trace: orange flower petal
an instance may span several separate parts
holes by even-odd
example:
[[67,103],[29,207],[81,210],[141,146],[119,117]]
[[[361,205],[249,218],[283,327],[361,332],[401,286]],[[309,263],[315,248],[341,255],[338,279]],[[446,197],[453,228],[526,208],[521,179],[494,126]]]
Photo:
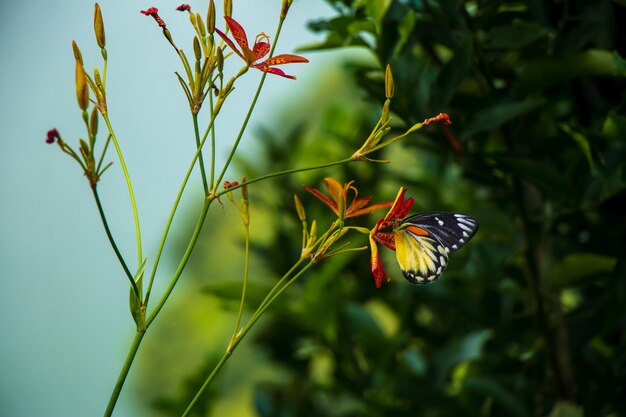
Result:
[[382,232],[378,232],[373,234],[373,237],[377,242],[394,251],[396,250],[395,245],[395,239],[393,234],[392,233]]
[[[359,209],[354,210],[352,206],[348,209],[347,213],[347,217],[355,217],[365,215],[373,212],[377,210],[389,207],[392,205],[392,202],[381,202],[383,203],[378,203]],[[366,203],[372,198],[368,198],[366,199],[358,199],[361,200],[367,200]]]
[[375,281],[376,288],[381,288],[383,281],[383,277],[386,281],[390,281],[390,277],[386,272],[382,264],[376,243],[370,234],[370,241],[371,257],[370,261],[371,265],[371,271]]
[[323,202],[332,209],[334,213],[338,215],[338,208],[335,202],[330,199],[325,195],[318,190],[317,189],[313,189],[307,186],[304,186],[304,188],[316,197]]
[[300,56],[289,54],[281,54],[270,58],[258,64],[264,66],[269,66],[280,65],[290,63],[309,63],[308,59]]
[[242,49],[249,49],[247,37],[246,33],[242,26],[236,21],[229,16],[225,16],[225,19],[230,30],[235,40]]
[[270,50],[270,44],[267,42],[256,42],[253,48],[253,52],[255,56],[256,60],[263,58]]
[[411,209],[414,203],[414,198],[409,198],[408,200],[404,200],[404,196],[407,188],[401,187],[393,204],[391,208],[381,223],[379,228],[382,228],[390,226],[393,220],[397,218],[404,218],[408,213]]
[[232,40],[231,40],[222,32],[219,29],[215,28],[215,30],[218,34],[235,53],[239,56],[245,61],[246,59],[243,54],[239,51]]
[[291,79],[296,79],[296,77],[295,76],[286,74],[285,72],[277,68],[263,66],[261,65],[251,65],[255,68],[263,72],[269,73]]

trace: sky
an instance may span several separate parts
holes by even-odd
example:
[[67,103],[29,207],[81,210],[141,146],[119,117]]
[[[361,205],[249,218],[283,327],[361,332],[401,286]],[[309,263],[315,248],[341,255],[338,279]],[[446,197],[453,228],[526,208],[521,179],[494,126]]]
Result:
[[[70,45],[73,38],[81,48],[87,70],[101,65],[100,53],[93,36],[93,2],[31,1],[8,2],[0,15],[0,125],[3,133],[0,138],[0,400],[0,415],[8,417],[101,416],[135,330],[128,311],[128,285],[104,234],[90,190],[77,164],[55,146],[44,144],[46,130],[56,127],[72,146],[84,132],[74,92],[74,60]],[[154,254],[170,208],[182,178],[194,152],[193,131],[187,106],[173,71],[181,71],[180,63],[153,21],[138,11],[156,5],[176,40],[191,55],[191,27],[186,15],[173,10],[177,4],[165,1],[144,2],[115,0],[101,2],[106,31],[109,62],[107,82],[109,113],[126,160],[136,194],[146,254]],[[306,94],[326,67],[337,61],[332,53],[306,54],[312,63],[285,67],[299,78],[295,81],[269,76],[248,132],[254,132],[254,126],[272,124],[272,110],[279,106],[281,98]],[[126,186],[113,150],[106,157],[115,163],[98,186],[109,221],[122,251],[130,260],[135,258],[135,234]],[[276,51],[293,52],[295,48],[321,39],[304,28],[307,21],[334,14],[322,0],[295,0]],[[218,156],[223,160],[233,136],[233,126],[239,126],[251,92],[260,79],[260,72],[251,70],[237,87],[236,96],[225,108],[218,129]],[[260,32],[273,34],[281,1],[234,0],[234,17],[247,29],[249,38]],[[134,416],[131,399],[122,395],[115,416]],[[190,2],[193,9],[204,10],[204,2]],[[198,190],[200,183],[196,177],[188,187]],[[243,137],[243,149],[250,135]]]

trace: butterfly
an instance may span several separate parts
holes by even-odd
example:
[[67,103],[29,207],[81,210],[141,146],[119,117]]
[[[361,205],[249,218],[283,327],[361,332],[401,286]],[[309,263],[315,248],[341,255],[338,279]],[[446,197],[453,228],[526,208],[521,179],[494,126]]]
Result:
[[434,212],[417,214],[403,219],[394,219],[393,224],[393,232],[397,259],[404,276],[408,281],[414,284],[426,284],[434,281],[441,276],[448,263],[448,254],[461,248],[473,237],[480,226],[477,220],[465,214],[457,213]]

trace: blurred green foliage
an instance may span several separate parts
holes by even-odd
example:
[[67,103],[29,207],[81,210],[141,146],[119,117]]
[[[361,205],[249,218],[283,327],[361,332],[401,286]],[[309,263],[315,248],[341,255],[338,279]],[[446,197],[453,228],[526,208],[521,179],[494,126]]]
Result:
[[[475,239],[453,256],[443,279],[422,288],[404,282],[390,250],[382,254],[393,282],[375,290],[367,251],[338,256],[321,263],[288,292],[237,351],[194,415],[310,416],[563,416],[626,416],[626,59],[625,5],[623,1],[578,1],[326,0],[338,11],[336,17],[311,23],[311,29],[325,34],[325,41],[305,49],[318,50],[356,46],[371,51],[372,60],[347,62],[344,74],[330,73],[307,98],[300,97],[292,106],[306,111],[285,113],[284,121],[256,135],[255,150],[239,161],[239,171],[250,178],[273,171],[331,161],[351,155],[368,135],[384,102],[383,69],[387,63],[393,68],[396,95],[391,106],[400,130],[442,111],[451,115],[452,127],[428,126],[379,155],[393,162],[385,166],[362,163],[281,178],[250,186],[253,242],[251,305],[298,259],[300,231],[291,196],[299,193],[309,217],[327,225],[332,221],[329,210],[301,189],[303,184],[318,188],[324,176],[333,176],[343,183],[354,179],[362,194],[380,201],[392,200],[401,185],[417,200],[413,211],[449,210],[469,213],[482,223]],[[198,248],[186,291],[209,310],[192,316],[188,297],[159,324],[163,333],[154,335],[153,348],[177,347],[166,363],[192,349],[196,358],[178,377],[143,360],[147,370],[137,389],[149,391],[151,380],[168,379],[171,388],[158,393],[153,406],[164,415],[180,413],[220,355],[228,340],[230,326],[239,295],[243,267],[237,255],[225,255],[224,242],[234,242],[241,254],[242,237],[239,219],[225,201],[225,213],[214,212],[202,247]],[[180,313],[194,334],[208,335],[201,344],[188,336],[173,341],[167,327],[180,322]],[[352,236],[352,246],[365,245],[365,238]],[[361,224],[372,228],[376,216]]]

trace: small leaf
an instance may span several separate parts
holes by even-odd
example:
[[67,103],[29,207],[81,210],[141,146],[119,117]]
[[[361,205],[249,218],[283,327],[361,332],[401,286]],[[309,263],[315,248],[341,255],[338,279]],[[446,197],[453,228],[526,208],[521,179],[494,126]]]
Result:
[[617,263],[617,259],[611,257],[589,253],[575,253],[567,256],[562,260],[554,265],[548,277],[548,281],[550,285],[556,288],[561,288],[575,285],[586,279],[589,279],[601,274],[608,274],[613,271]]
[[494,28],[488,33],[485,48],[502,49],[520,48],[532,43],[548,35],[548,30],[542,26],[534,22],[514,21],[513,23]]
[[551,412],[548,417],[584,417],[583,409],[579,406],[566,402],[558,402],[555,406]]
[[545,102],[539,98],[535,100],[529,100],[505,103],[499,103],[493,106],[484,108],[475,114],[470,124],[466,126],[462,134],[462,138],[467,138],[476,133],[491,129],[498,127],[535,109]]
[[596,172],[595,166],[591,152],[591,149],[587,137],[581,133],[573,130],[570,126],[566,125],[560,125],[561,129],[571,137],[579,146],[586,158],[592,173]]

